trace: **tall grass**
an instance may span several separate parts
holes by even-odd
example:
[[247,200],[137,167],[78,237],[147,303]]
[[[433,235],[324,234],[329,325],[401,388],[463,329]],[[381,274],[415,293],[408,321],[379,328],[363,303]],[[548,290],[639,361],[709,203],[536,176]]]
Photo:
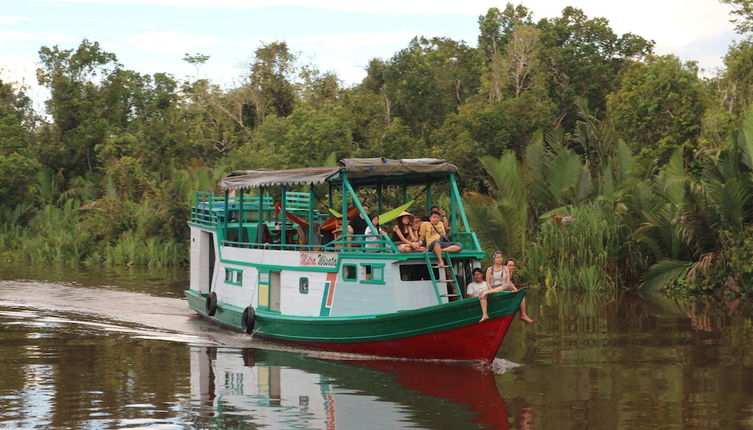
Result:
[[527,248],[525,265],[527,278],[535,283],[552,288],[574,288],[593,291],[611,289],[620,282],[619,258],[624,255],[624,244],[628,234],[617,216],[610,210],[595,202],[591,202],[580,207],[572,208],[568,218],[563,222],[559,216],[553,216],[542,223]]
[[56,261],[68,264],[77,264],[85,255],[85,251],[89,247],[88,236],[77,229],[80,216],[78,200],[68,200],[60,208],[50,204],[43,207],[30,222],[24,234],[17,237],[18,242],[14,248],[16,253],[32,263],[46,263]]
[[127,232],[113,245],[106,248],[104,256],[105,263],[112,265],[124,265],[131,266],[136,265],[154,267],[175,266],[185,263],[186,257],[186,250],[181,248],[184,246],[173,241],[164,241],[153,237],[145,239],[138,237],[134,232]]

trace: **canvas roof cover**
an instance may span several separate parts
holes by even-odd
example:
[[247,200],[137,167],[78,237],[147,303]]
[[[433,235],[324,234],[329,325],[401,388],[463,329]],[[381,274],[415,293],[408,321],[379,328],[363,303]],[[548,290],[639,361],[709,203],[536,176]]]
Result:
[[340,167],[321,167],[317,168],[306,168],[283,170],[265,170],[235,171],[220,181],[219,185],[225,189],[241,189],[254,188],[264,186],[317,184],[324,182],[332,175],[340,171]]
[[252,188],[263,186],[317,184],[339,178],[336,174],[342,172],[346,173],[349,178],[360,184],[375,184],[381,182],[433,182],[447,178],[449,175],[457,172],[457,167],[444,160],[431,158],[411,159],[357,158],[340,159],[339,167],[306,168],[283,170],[263,170],[235,171],[220,181],[220,186],[225,189]]

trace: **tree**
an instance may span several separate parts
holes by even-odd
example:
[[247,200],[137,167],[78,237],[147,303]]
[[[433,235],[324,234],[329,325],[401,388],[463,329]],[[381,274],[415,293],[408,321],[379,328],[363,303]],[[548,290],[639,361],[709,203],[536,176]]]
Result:
[[743,34],[753,30],[753,1],[749,0],[721,0],[722,3],[728,4],[733,6],[732,14],[737,16],[737,18],[729,20],[737,26],[735,28],[738,33]]
[[634,151],[645,160],[665,163],[676,148],[683,148],[689,153],[696,149],[701,127],[701,120],[708,104],[708,94],[697,76],[697,66],[693,63],[681,63],[677,57],[671,56],[651,57],[647,64],[635,64],[626,73],[617,91],[609,95],[607,101],[608,113],[618,135],[623,136]]
[[750,37],[741,41],[733,42],[724,58],[725,69],[723,72],[720,84],[721,86],[722,105],[726,108],[728,112],[736,116],[740,116],[753,101],[753,41]]
[[6,155],[15,152],[25,150],[29,145],[35,123],[35,116],[31,106],[31,101],[22,89],[17,89],[13,84],[4,82],[0,79],[0,155]]
[[210,56],[201,54],[197,52],[196,54],[192,55],[188,53],[184,53],[183,61],[187,62],[195,67],[196,71],[195,79],[199,80],[199,71],[202,65],[206,63],[210,58]]
[[439,126],[446,115],[454,111],[469,97],[477,92],[479,84],[476,51],[463,43],[444,38],[427,39],[422,37],[416,37],[410,43],[408,47],[395,54],[384,71],[384,88],[392,115],[400,117],[405,125],[409,126],[415,134],[423,138],[428,137],[431,128]]
[[651,53],[654,43],[630,33],[619,36],[614,33],[605,18],[588,18],[581,9],[566,7],[562,12],[561,18],[543,19],[536,25],[540,29],[541,55],[543,67],[548,75],[547,79],[550,97],[559,105],[559,114],[557,124],[564,124],[566,129],[571,129],[577,115],[575,101],[578,97],[585,98],[590,109],[598,117],[602,117],[605,110],[606,95],[614,90],[624,69],[633,61],[638,60]]
[[519,26],[533,24],[531,11],[521,4],[515,6],[508,2],[503,12],[496,8],[490,8],[485,15],[478,17],[479,28],[478,47],[482,52],[487,62],[490,62],[497,53],[508,43],[510,34]]
[[262,122],[268,113],[273,113],[280,117],[289,116],[293,111],[295,100],[294,86],[291,81],[295,72],[296,55],[290,51],[286,42],[277,42],[265,43],[257,49],[250,69],[249,84],[253,92],[253,101],[255,105],[258,121]]
[[[520,59],[521,55],[516,56],[514,52],[522,54],[522,58],[527,59],[530,55],[528,51],[533,50],[538,36],[531,31],[532,19],[531,12],[522,5],[514,6],[508,2],[504,11],[491,7],[484,16],[480,16],[478,21],[480,33],[478,40],[479,45],[478,49],[482,52],[484,60],[482,64],[482,92],[487,95],[490,100],[501,100],[503,96],[503,89],[507,83],[507,79],[511,68],[515,71],[515,65],[519,66],[526,63],[514,60]],[[529,31],[518,31],[518,27],[528,27]],[[507,45],[514,40],[511,46]]]
[[39,83],[49,88],[51,96],[46,102],[47,111],[54,121],[49,131],[51,137],[59,145],[44,145],[40,148],[40,155],[45,163],[55,169],[64,169],[70,177],[95,169],[94,147],[103,142],[108,132],[110,121],[107,114],[116,112],[117,107],[108,105],[103,95],[105,91],[103,82],[121,67],[114,54],[103,51],[97,42],[91,42],[84,39],[76,50],[61,50],[56,45],[52,48],[42,47],[39,52],[42,67],[37,70],[37,76]]

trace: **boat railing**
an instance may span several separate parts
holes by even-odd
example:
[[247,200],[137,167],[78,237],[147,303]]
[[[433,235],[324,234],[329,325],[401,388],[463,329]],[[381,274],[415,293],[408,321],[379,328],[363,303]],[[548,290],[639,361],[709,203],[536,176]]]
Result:
[[325,249],[325,245],[291,244],[270,243],[242,242],[225,240],[221,242],[222,246],[227,246],[240,248],[257,249],[281,250],[304,251],[321,251]]
[[368,252],[395,253],[399,252],[393,241],[389,239],[386,235],[381,234],[377,236],[372,234],[346,234],[333,241],[325,245],[325,251],[335,251]]
[[217,212],[199,207],[195,206],[191,208],[191,222],[207,227],[214,228],[220,220],[218,216]]
[[478,242],[475,232],[455,232],[451,234],[452,240],[461,244],[463,249],[464,250],[468,250],[481,251],[481,249],[477,246]]

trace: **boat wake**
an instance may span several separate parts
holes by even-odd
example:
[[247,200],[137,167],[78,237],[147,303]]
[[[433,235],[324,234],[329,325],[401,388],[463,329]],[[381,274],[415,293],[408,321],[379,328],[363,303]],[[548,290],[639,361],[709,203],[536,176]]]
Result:
[[[72,326],[93,331],[125,333],[135,338],[178,342],[198,346],[215,346],[235,348],[252,348],[299,353],[317,359],[337,361],[395,361],[395,358],[316,350],[268,342],[248,335],[227,330],[201,318],[188,307],[185,300],[155,296],[141,293],[109,289],[105,287],[95,288],[66,284],[29,281],[0,281],[0,314],[17,323],[51,326]],[[500,374],[521,365],[498,358],[489,365],[476,363],[470,364]],[[454,362],[450,360],[430,360],[441,362]],[[416,361],[411,359],[397,359],[401,361]]]

